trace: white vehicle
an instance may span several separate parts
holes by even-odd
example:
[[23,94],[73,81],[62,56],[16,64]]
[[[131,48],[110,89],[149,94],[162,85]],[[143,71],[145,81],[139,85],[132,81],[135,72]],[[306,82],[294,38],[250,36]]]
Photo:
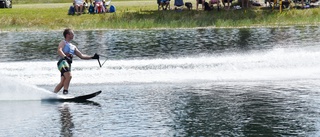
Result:
[[12,0],[0,0],[0,8],[12,8]]

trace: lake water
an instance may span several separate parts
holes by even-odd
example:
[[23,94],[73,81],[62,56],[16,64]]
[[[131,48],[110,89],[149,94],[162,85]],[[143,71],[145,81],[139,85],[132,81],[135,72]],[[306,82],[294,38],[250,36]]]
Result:
[[102,90],[101,94],[87,102],[80,103],[64,102],[46,102],[40,100],[57,95],[51,93],[55,85],[60,81],[60,74],[56,67],[57,58],[56,49],[63,37],[62,31],[38,32],[1,32],[0,67],[0,136],[100,136],[104,137],[115,136],[251,136],[320,136],[320,130],[320,46],[320,27],[288,27],[285,28],[203,29],[143,30],[109,30],[75,31],[75,38],[73,42],[84,53],[92,55],[96,52],[106,57],[101,57],[101,64],[106,60],[105,64],[100,68],[96,60],[82,60],[75,58],[72,69],[73,77],[69,91],[71,96],[84,94]]

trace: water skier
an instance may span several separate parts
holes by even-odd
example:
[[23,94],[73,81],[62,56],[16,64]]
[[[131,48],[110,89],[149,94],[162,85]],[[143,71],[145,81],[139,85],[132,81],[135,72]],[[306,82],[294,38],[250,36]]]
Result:
[[68,90],[70,82],[72,77],[71,72],[71,67],[73,56],[75,55],[82,59],[87,59],[85,60],[92,59],[99,59],[99,55],[95,53],[94,56],[89,56],[81,53],[76,46],[69,42],[74,39],[74,33],[72,29],[65,29],[63,33],[63,35],[65,39],[60,42],[58,47],[57,52],[59,56],[59,60],[57,64],[58,68],[61,73],[61,79],[59,84],[55,87],[54,92],[54,93],[58,93],[62,88],[63,87],[64,88],[63,93],[64,94],[68,94]]

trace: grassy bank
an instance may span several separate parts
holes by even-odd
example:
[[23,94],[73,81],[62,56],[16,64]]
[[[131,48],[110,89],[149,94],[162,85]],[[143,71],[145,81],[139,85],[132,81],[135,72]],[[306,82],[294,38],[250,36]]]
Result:
[[[96,14],[97,15],[86,14],[78,16],[77,15],[73,16],[67,15],[67,11],[71,3],[49,3],[27,4],[15,4],[12,9],[0,9],[0,21],[1,19],[0,31],[18,31],[51,30],[60,30],[67,27],[79,30],[98,29],[129,29],[172,28],[184,28],[207,27],[252,27],[269,26],[273,27],[282,26],[290,26],[294,25],[298,26],[309,25],[320,25],[320,8],[317,8],[301,10],[296,9],[286,10],[281,13],[277,10],[272,11],[271,9],[254,8],[237,10],[220,10],[219,12],[216,10],[208,12],[204,11],[186,10],[179,12],[173,10],[165,11],[158,11],[156,1],[117,1],[110,3],[116,6],[117,10],[116,13]],[[171,2],[171,6],[173,7],[173,2]]]
[[[69,3],[73,1],[74,0],[13,0],[13,2],[12,0],[13,4],[26,4],[41,3]],[[118,1],[137,1],[135,0],[115,0]],[[87,0],[88,2],[91,0]]]

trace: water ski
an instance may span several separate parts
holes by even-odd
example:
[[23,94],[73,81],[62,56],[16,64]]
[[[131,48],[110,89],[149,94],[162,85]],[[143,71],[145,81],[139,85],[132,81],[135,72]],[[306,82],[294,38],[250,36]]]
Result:
[[87,101],[87,100],[92,98],[100,94],[103,91],[99,91],[89,94],[78,96],[74,97],[64,96],[59,96],[56,98],[42,99],[45,101],[52,101],[67,102],[80,102]]

